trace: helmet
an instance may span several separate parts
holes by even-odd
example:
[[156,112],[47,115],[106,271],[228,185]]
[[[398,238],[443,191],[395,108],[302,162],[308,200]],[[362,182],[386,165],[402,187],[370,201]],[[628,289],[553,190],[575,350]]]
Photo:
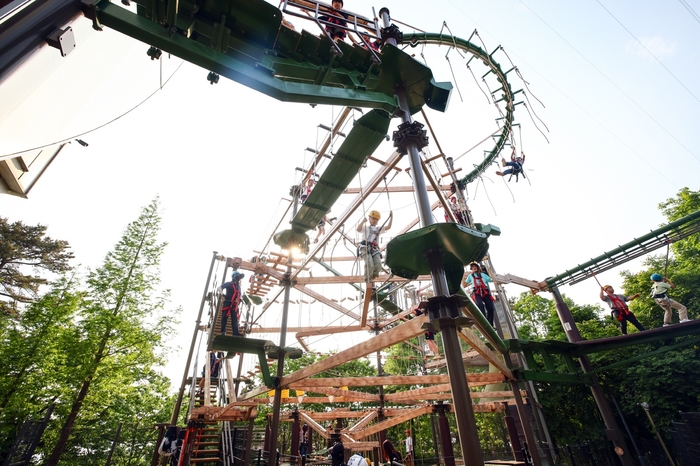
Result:
[[451,198],[450,196],[450,201],[454,203],[456,203],[456,198],[457,197],[453,196]]
[[608,288],[614,288],[610,285],[607,285],[607,284],[603,286],[603,288],[604,290]]
[[232,274],[231,279],[234,280],[240,280],[246,275],[238,271],[233,271]]
[[660,274],[656,273],[655,273],[650,276],[651,280],[656,281],[662,281],[663,279],[663,278]]
[[377,211],[375,210],[371,210],[368,216],[371,218],[377,219],[378,221],[381,217],[381,214]]

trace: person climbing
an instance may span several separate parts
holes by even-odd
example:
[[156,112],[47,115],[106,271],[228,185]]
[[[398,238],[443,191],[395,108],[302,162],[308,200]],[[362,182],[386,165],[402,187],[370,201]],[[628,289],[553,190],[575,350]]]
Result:
[[[426,332],[424,335],[428,347],[435,357],[439,355],[439,350],[437,345],[435,342],[435,334],[432,332]],[[416,316],[420,316],[424,314],[420,308],[414,308],[414,313]]]
[[[326,24],[325,29],[326,31],[333,41],[337,42],[345,39],[347,34],[344,28],[347,27],[347,22],[348,14],[341,11],[344,5],[343,0],[333,0],[331,4],[332,8],[328,15],[323,15],[318,18],[320,22],[332,23],[330,24]],[[338,25],[334,27],[332,24]]]
[[233,271],[231,281],[224,283],[220,288],[224,294],[224,301],[221,310],[221,334],[226,335],[226,326],[229,316],[231,319],[232,331],[234,336],[242,336],[239,330],[238,324],[239,312],[238,308],[241,300],[241,290],[240,281],[246,275],[237,271]]
[[[213,379],[218,378],[221,365],[224,360],[224,353],[220,351],[216,353],[212,351],[213,352],[209,352],[210,366],[210,383],[213,382]],[[203,368],[200,381],[198,385],[200,389],[200,393],[202,389],[203,390],[205,385],[206,369],[204,366]]]
[[384,450],[385,456],[388,460],[390,464],[394,465],[403,466],[401,462],[402,461],[401,456],[398,452],[393,445],[388,439],[383,442],[382,446]]
[[488,321],[492,327],[494,324],[494,314],[495,310],[494,303],[494,298],[491,294],[488,284],[492,282],[491,278],[486,274],[481,272],[481,268],[479,264],[471,261],[470,266],[471,273],[466,278],[463,283],[465,287],[469,285],[473,285],[473,291],[472,298],[477,306]]
[[319,238],[323,235],[325,234],[325,227],[326,223],[327,223],[332,226],[332,222],[336,218],[330,219],[329,220],[327,215],[324,215],[323,219],[319,222],[316,228],[317,228],[317,233],[316,237],[313,242],[314,243],[318,243]]
[[500,176],[510,175],[508,182],[511,178],[515,174],[517,183],[518,177],[521,173],[525,179],[523,167],[525,160],[525,154],[521,152],[521,156],[517,157],[516,156],[515,148],[514,147],[511,155],[511,159],[508,163],[504,158],[501,159],[502,167],[510,167],[502,172],[498,171],[495,173]]
[[639,297],[641,295],[637,294],[628,297],[625,295],[615,294],[612,286],[608,285],[605,285],[601,288],[599,296],[602,301],[607,302],[611,310],[611,314],[620,324],[620,330],[623,335],[627,335],[627,323],[630,322],[640,331],[644,331],[646,330],[642,324],[638,322],[635,315],[629,309],[626,303]]
[[[391,228],[393,219],[393,212],[390,212],[389,217],[385,225],[381,227],[376,226],[382,215],[377,211],[372,209],[367,217],[360,222],[357,227],[357,231],[362,233],[362,239],[360,243],[359,254],[365,261],[365,267],[364,276],[368,282],[378,277],[382,267],[381,260],[381,255],[379,247],[379,235]],[[369,218],[369,225],[366,224]]]
[[689,322],[687,308],[682,304],[670,298],[668,295],[668,290],[675,288],[675,285],[669,280],[656,273],[653,273],[650,278],[654,282],[651,289],[651,296],[660,307],[665,310],[663,327],[669,326],[672,322],[672,309],[677,309],[680,321],[680,323]]

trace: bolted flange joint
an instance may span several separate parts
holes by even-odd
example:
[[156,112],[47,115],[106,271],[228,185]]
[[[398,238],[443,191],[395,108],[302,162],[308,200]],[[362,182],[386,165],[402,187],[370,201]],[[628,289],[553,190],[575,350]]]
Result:
[[381,36],[381,45],[384,46],[389,39],[395,39],[397,46],[403,42],[403,34],[400,30],[395,24],[391,24],[390,26],[385,28],[381,28],[380,32]]
[[399,125],[397,130],[393,132],[394,147],[396,147],[401,155],[406,155],[408,152],[408,147],[413,144],[419,151],[428,145],[428,140],[427,131],[423,129],[424,125],[419,122],[415,121],[413,122],[404,122]]

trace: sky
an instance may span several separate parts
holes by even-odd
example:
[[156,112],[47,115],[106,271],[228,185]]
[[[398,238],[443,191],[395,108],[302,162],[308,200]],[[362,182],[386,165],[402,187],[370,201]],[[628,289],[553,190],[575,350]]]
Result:
[[[309,165],[308,147],[316,147],[326,134],[317,124],[330,125],[342,107],[282,103],[223,78],[214,86],[205,80],[208,71],[164,54],[159,63],[146,57],[148,46],[113,31],[94,32],[89,21],[82,18],[73,23],[78,48],[63,60],[56,50],[44,47],[0,87],[0,155],[40,146],[101,127],[80,137],[90,145],[68,144],[26,198],[0,196],[0,215],[30,223],[46,224],[51,237],[69,240],[79,265],[96,268],[127,226],[156,195],[160,197],[163,219],[162,240],[169,242],[162,264],[162,285],[172,291],[172,307],[184,309],[166,373],[179,380],[213,251],[248,259],[264,246],[286,205],[290,186],[300,181],[298,168]],[[489,52],[504,47],[492,56],[507,71],[514,63],[527,83],[527,106],[516,106],[516,144],[526,155],[526,180],[508,182],[495,174],[496,165],[467,187],[468,202],[476,221],[499,226],[503,234],[490,240],[492,260],[498,272],[539,280],[555,275],[660,226],[665,220],[656,206],[685,187],[698,190],[700,134],[697,130],[700,22],[679,2],[586,0],[578,2],[513,1],[465,2],[438,0],[429,3],[407,0],[378,3],[348,0],[344,8],[368,17],[385,5],[407,34],[414,27],[430,32],[449,32],[482,43]],[[496,129],[497,109],[488,102],[482,77],[488,69],[473,60],[470,73],[458,52],[447,45],[406,49],[430,67],[438,81],[452,81],[455,87],[447,112],[426,111],[442,149],[466,174],[494,144],[490,140],[465,153]],[[362,208],[395,212],[394,233],[417,215],[412,194],[372,195]],[[289,325],[346,325],[352,322],[326,307],[294,304]],[[312,340],[316,352],[344,348],[367,337],[356,332]],[[580,304],[598,304],[598,285],[590,280],[561,290]],[[355,306],[357,293],[348,286],[316,290]],[[273,305],[261,321],[270,326],[279,325],[280,305]],[[378,166],[370,162],[351,186],[359,186],[370,178]],[[601,274],[600,279],[620,289],[619,269]],[[410,186],[410,179],[404,171],[390,180],[392,186]],[[508,76],[513,91],[526,87],[513,70]],[[340,214],[353,197],[342,196],[330,216]],[[384,160],[394,151],[387,141],[374,154]],[[351,237],[362,212],[358,211],[344,229]],[[314,24],[291,17],[298,29],[313,30]],[[335,255],[350,255],[341,240],[336,246]],[[431,135],[428,156],[439,153]],[[508,284],[509,297],[525,290]],[[688,6],[700,13],[700,2],[688,0]],[[622,268],[637,270],[642,264],[637,260]],[[353,265],[337,263],[346,274]],[[279,342],[279,335],[260,335]],[[446,173],[445,166],[438,165],[435,172]]]

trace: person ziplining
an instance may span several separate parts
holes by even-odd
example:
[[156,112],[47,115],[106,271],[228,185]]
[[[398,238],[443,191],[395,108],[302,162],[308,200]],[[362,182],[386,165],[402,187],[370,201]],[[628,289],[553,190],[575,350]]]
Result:
[[500,160],[503,167],[510,167],[503,171],[496,171],[496,175],[503,176],[510,175],[508,180],[509,182],[514,174],[516,178],[516,182],[518,182],[518,177],[522,174],[523,178],[526,178],[524,172],[523,167],[525,160],[525,154],[521,152],[520,156],[516,156],[516,151],[514,146],[511,156],[511,160],[507,163],[504,157]]
[[639,297],[639,293],[628,297],[629,296],[614,293],[613,287],[609,285],[601,286],[600,294],[599,295],[600,299],[608,304],[611,310],[611,314],[620,324],[620,330],[623,335],[627,335],[627,322],[629,322],[633,325],[640,331],[644,331],[646,330],[642,324],[637,319],[633,312],[630,311],[626,303]]
[[[357,227],[357,232],[363,233],[359,248],[359,254],[363,259],[365,263],[364,275],[367,282],[377,278],[382,269],[381,258],[381,254],[379,246],[379,236],[383,233],[391,228],[393,219],[393,212],[390,212],[387,221],[383,227],[376,226],[382,215],[377,211],[372,209],[367,217],[360,222]],[[365,224],[369,221],[369,225]]]

